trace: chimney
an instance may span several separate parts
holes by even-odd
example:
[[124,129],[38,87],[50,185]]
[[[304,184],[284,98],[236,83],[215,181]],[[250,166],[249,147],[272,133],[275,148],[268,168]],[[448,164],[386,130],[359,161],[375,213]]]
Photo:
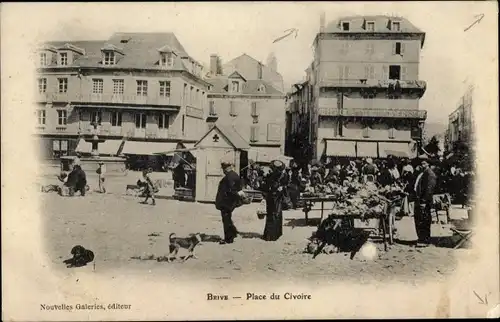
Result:
[[211,55],[210,56],[210,74],[213,75],[217,75],[218,73],[218,62],[219,58],[217,54],[213,54]]
[[263,72],[262,68],[262,64],[259,62],[258,61],[257,68],[257,77],[258,79],[262,79],[262,72]]

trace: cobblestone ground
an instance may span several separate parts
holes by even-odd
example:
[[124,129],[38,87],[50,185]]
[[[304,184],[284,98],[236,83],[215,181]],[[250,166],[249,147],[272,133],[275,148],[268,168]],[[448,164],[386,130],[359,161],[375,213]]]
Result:
[[[284,235],[277,242],[266,242],[259,239],[264,227],[264,220],[259,220],[256,215],[257,204],[247,205],[236,210],[233,215],[235,224],[244,235],[230,245],[221,245],[213,241],[205,241],[195,249],[198,259],[170,263],[136,259],[131,257],[152,255],[163,256],[168,253],[168,235],[174,231],[178,236],[197,232],[215,236],[223,236],[220,215],[213,205],[162,199],[154,206],[140,204],[136,197],[125,195],[125,185],[134,183],[140,175],[136,173],[109,175],[107,181],[108,193],[102,194],[93,191],[97,180],[94,174],[87,174],[91,190],[86,197],[63,198],[54,193],[40,193],[47,251],[51,261],[57,269],[66,270],[62,260],[68,258],[71,247],[79,243],[96,253],[95,266],[96,272],[109,270],[134,271],[174,276],[180,272],[207,279],[250,279],[259,276],[276,279],[287,278],[305,278],[311,280],[355,279],[359,283],[369,283],[373,281],[400,281],[416,284],[427,278],[441,279],[452,273],[458,260],[468,254],[468,250],[432,246],[424,249],[418,249],[403,243],[416,239],[411,216],[396,222],[399,236],[403,242],[394,245],[385,253],[381,244],[376,243],[378,251],[374,259],[369,259],[358,253],[351,261],[349,254],[341,253],[320,255],[315,259],[303,252],[316,222],[312,220],[311,226],[305,226],[302,212],[298,210],[284,212]],[[450,230],[434,223],[432,230],[433,237],[450,235]],[[53,176],[45,176],[38,179],[38,184],[57,183]],[[172,190],[167,177],[167,187],[161,190],[165,194]],[[309,214],[311,218],[320,217],[317,212]],[[93,265],[77,269],[93,270]],[[451,216],[462,216],[456,210]],[[152,176],[159,179],[160,173]]]

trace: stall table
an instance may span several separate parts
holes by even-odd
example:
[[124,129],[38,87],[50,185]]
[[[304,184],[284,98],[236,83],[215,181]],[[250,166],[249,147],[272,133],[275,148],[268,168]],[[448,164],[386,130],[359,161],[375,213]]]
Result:
[[[375,215],[364,215],[342,214],[344,215],[332,214],[327,215],[339,219],[348,219],[350,222],[352,227],[358,229],[378,230],[382,238],[384,245],[384,249],[387,250],[387,235],[389,235],[389,243],[393,245],[395,230],[395,218],[397,210],[404,198],[400,197],[390,200],[383,197],[379,196],[384,203],[384,210],[381,214]],[[300,198],[305,202],[304,210],[306,225],[308,222],[308,213],[311,211],[321,211],[320,225],[323,219],[325,202],[335,202],[336,198],[328,195],[323,197],[304,197]],[[321,208],[312,209],[313,205],[318,202],[321,203]]]

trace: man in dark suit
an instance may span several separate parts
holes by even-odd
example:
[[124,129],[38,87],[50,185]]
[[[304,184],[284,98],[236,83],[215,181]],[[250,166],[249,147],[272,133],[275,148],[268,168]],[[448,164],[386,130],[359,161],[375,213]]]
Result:
[[242,190],[242,181],[240,177],[233,169],[231,164],[227,162],[221,162],[222,169],[225,175],[219,184],[215,202],[216,208],[221,211],[222,220],[224,232],[224,239],[220,243],[222,244],[233,243],[235,237],[237,236],[238,232],[232,220],[232,213],[235,208],[242,205],[242,198],[245,194]]
[[424,160],[421,164],[422,166],[422,171],[418,176],[415,183],[416,200],[415,203],[415,212],[414,216],[415,226],[418,238],[417,247],[426,247],[430,242],[432,216],[431,218],[431,209],[434,191],[436,186],[437,179],[435,174],[429,166],[428,162]]

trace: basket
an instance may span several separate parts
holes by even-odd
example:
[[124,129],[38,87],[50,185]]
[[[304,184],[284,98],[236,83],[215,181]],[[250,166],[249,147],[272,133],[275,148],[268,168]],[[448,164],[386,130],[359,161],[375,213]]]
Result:
[[265,218],[266,214],[266,212],[262,211],[258,210],[260,211],[257,211],[257,215],[258,219],[262,220],[263,219]]

